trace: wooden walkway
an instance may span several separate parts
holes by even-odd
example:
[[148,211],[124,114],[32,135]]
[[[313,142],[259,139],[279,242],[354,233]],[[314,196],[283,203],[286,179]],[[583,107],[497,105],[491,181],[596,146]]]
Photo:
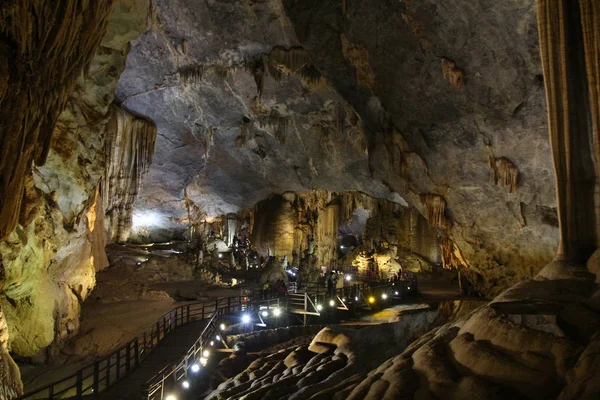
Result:
[[146,382],[167,365],[177,365],[186,353],[198,338],[208,321],[200,321],[188,324],[178,328],[162,341],[158,347],[152,351],[146,359],[129,375],[105,391],[95,398],[103,400],[130,399],[142,399],[142,391],[145,387]]

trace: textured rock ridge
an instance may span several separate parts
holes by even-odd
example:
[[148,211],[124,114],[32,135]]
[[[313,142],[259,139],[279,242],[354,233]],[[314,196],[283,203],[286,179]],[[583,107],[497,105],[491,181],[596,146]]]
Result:
[[114,104],[110,109],[110,115],[107,127],[107,136],[105,142],[105,170],[103,183],[103,199],[105,215],[106,230],[110,241],[119,242],[126,242],[131,232],[133,204],[151,164],[157,132],[156,127],[148,121],[138,118]]

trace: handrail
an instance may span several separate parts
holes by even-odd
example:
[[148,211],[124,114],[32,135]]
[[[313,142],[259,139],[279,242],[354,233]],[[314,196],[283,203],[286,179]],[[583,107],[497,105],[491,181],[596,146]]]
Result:
[[[107,355],[81,368],[74,373],[58,381],[49,384],[23,395],[19,399],[29,399],[43,395],[50,400],[64,397],[74,397],[80,398],[86,395],[99,394],[130,374],[172,331],[188,323],[210,319],[208,324],[192,347],[195,351],[190,350],[182,360],[187,363],[192,357],[195,361],[199,350],[203,347],[203,340],[208,329],[214,329],[214,320],[216,316],[243,310],[243,306],[253,303],[280,301],[277,299],[255,300],[256,293],[249,296],[235,296],[207,301],[190,303],[176,307],[164,314],[139,335]],[[326,286],[320,282],[310,283],[298,283],[297,293],[301,293],[304,288],[305,293],[318,296],[327,294]],[[345,296],[355,288],[360,292],[371,289],[367,283],[355,284],[335,289],[335,295]],[[187,374],[181,363],[175,369],[175,373],[183,371]],[[159,384],[164,385],[164,376]],[[316,294],[310,290],[316,287]],[[154,387],[150,383],[149,392]],[[207,312],[207,308],[214,310]],[[323,293],[319,290],[323,287]],[[167,377],[173,374],[169,373]]]
[[252,306],[265,303],[269,309],[272,303],[276,303],[279,308],[279,298],[274,299],[258,300],[252,300],[235,304],[230,304],[226,307],[215,309],[208,323],[192,346],[180,360],[176,367],[165,373],[168,366],[165,367],[146,382],[145,397],[150,400],[158,393],[162,394],[157,398],[161,400],[164,396],[165,383],[170,377],[174,376],[174,381],[178,381],[187,377],[189,368],[198,362],[202,363],[202,359],[207,357],[203,350],[213,346],[208,344],[218,333],[215,325],[218,317],[227,314],[248,310]]
[[81,368],[74,373],[62,379],[27,393],[18,399],[28,399],[42,395],[48,399],[57,399],[63,396],[71,397],[75,396],[79,398],[85,395],[97,394],[102,392],[126,376],[134,369],[175,329],[191,322],[205,320],[206,308],[214,307],[216,311],[219,307],[219,303],[226,302],[227,306],[232,304],[232,299],[237,300],[240,305],[243,297],[236,296],[207,301],[190,303],[176,307],[164,314],[139,335],[107,355]]

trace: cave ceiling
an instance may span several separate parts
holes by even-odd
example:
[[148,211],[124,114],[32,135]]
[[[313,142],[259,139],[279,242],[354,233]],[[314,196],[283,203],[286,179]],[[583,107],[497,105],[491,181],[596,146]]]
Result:
[[[134,209],[139,213],[151,210],[163,217],[185,218],[186,195],[212,217],[246,208],[274,193],[320,189],[335,191],[355,190],[417,207],[425,213],[418,195],[435,192],[446,200],[447,233],[459,248],[465,264],[485,278],[487,286],[502,287],[541,268],[553,256],[558,237],[554,177],[546,127],[546,115],[534,0],[516,1],[365,0],[361,1],[286,0],[220,1],[169,0],[155,1],[150,29],[134,42],[116,92],[116,100],[131,112],[154,122],[158,128],[154,160]],[[280,76],[264,73],[264,87],[259,88],[255,67],[257,60],[268,58],[273,52],[303,48],[320,76],[310,80],[293,68],[280,68]],[[514,188],[503,186],[502,168],[507,165],[519,173]]]

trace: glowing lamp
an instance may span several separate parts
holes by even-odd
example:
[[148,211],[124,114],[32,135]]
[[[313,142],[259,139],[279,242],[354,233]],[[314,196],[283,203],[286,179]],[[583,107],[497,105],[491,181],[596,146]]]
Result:
[[277,317],[280,316],[281,312],[282,311],[278,308],[275,308],[273,311],[273,315]]
[[250,323],[250,316],[246,314],[245,313],[242,317],[242,321],[245,325],[246,324]]
[[183,381],[182,383],[182,387],[185,389],[189,389],[190,385],[188,381]]
[[196,363],[192,365],[190,369],[191,369],[191,371],[195,373],[199,372],[200,368],[200,365]]
[[329,305],[332,307],[336,306],[335,305],[335,301],[334,300],[330,300]]
[[386,300],[388,296],[386,295],[388,294],[384,293],[382,295],[382,299],[385,300]]
[[368,299],[368,302],[372,304],[373,303],[375,302],[375,298],[372,296],[371,295]]

